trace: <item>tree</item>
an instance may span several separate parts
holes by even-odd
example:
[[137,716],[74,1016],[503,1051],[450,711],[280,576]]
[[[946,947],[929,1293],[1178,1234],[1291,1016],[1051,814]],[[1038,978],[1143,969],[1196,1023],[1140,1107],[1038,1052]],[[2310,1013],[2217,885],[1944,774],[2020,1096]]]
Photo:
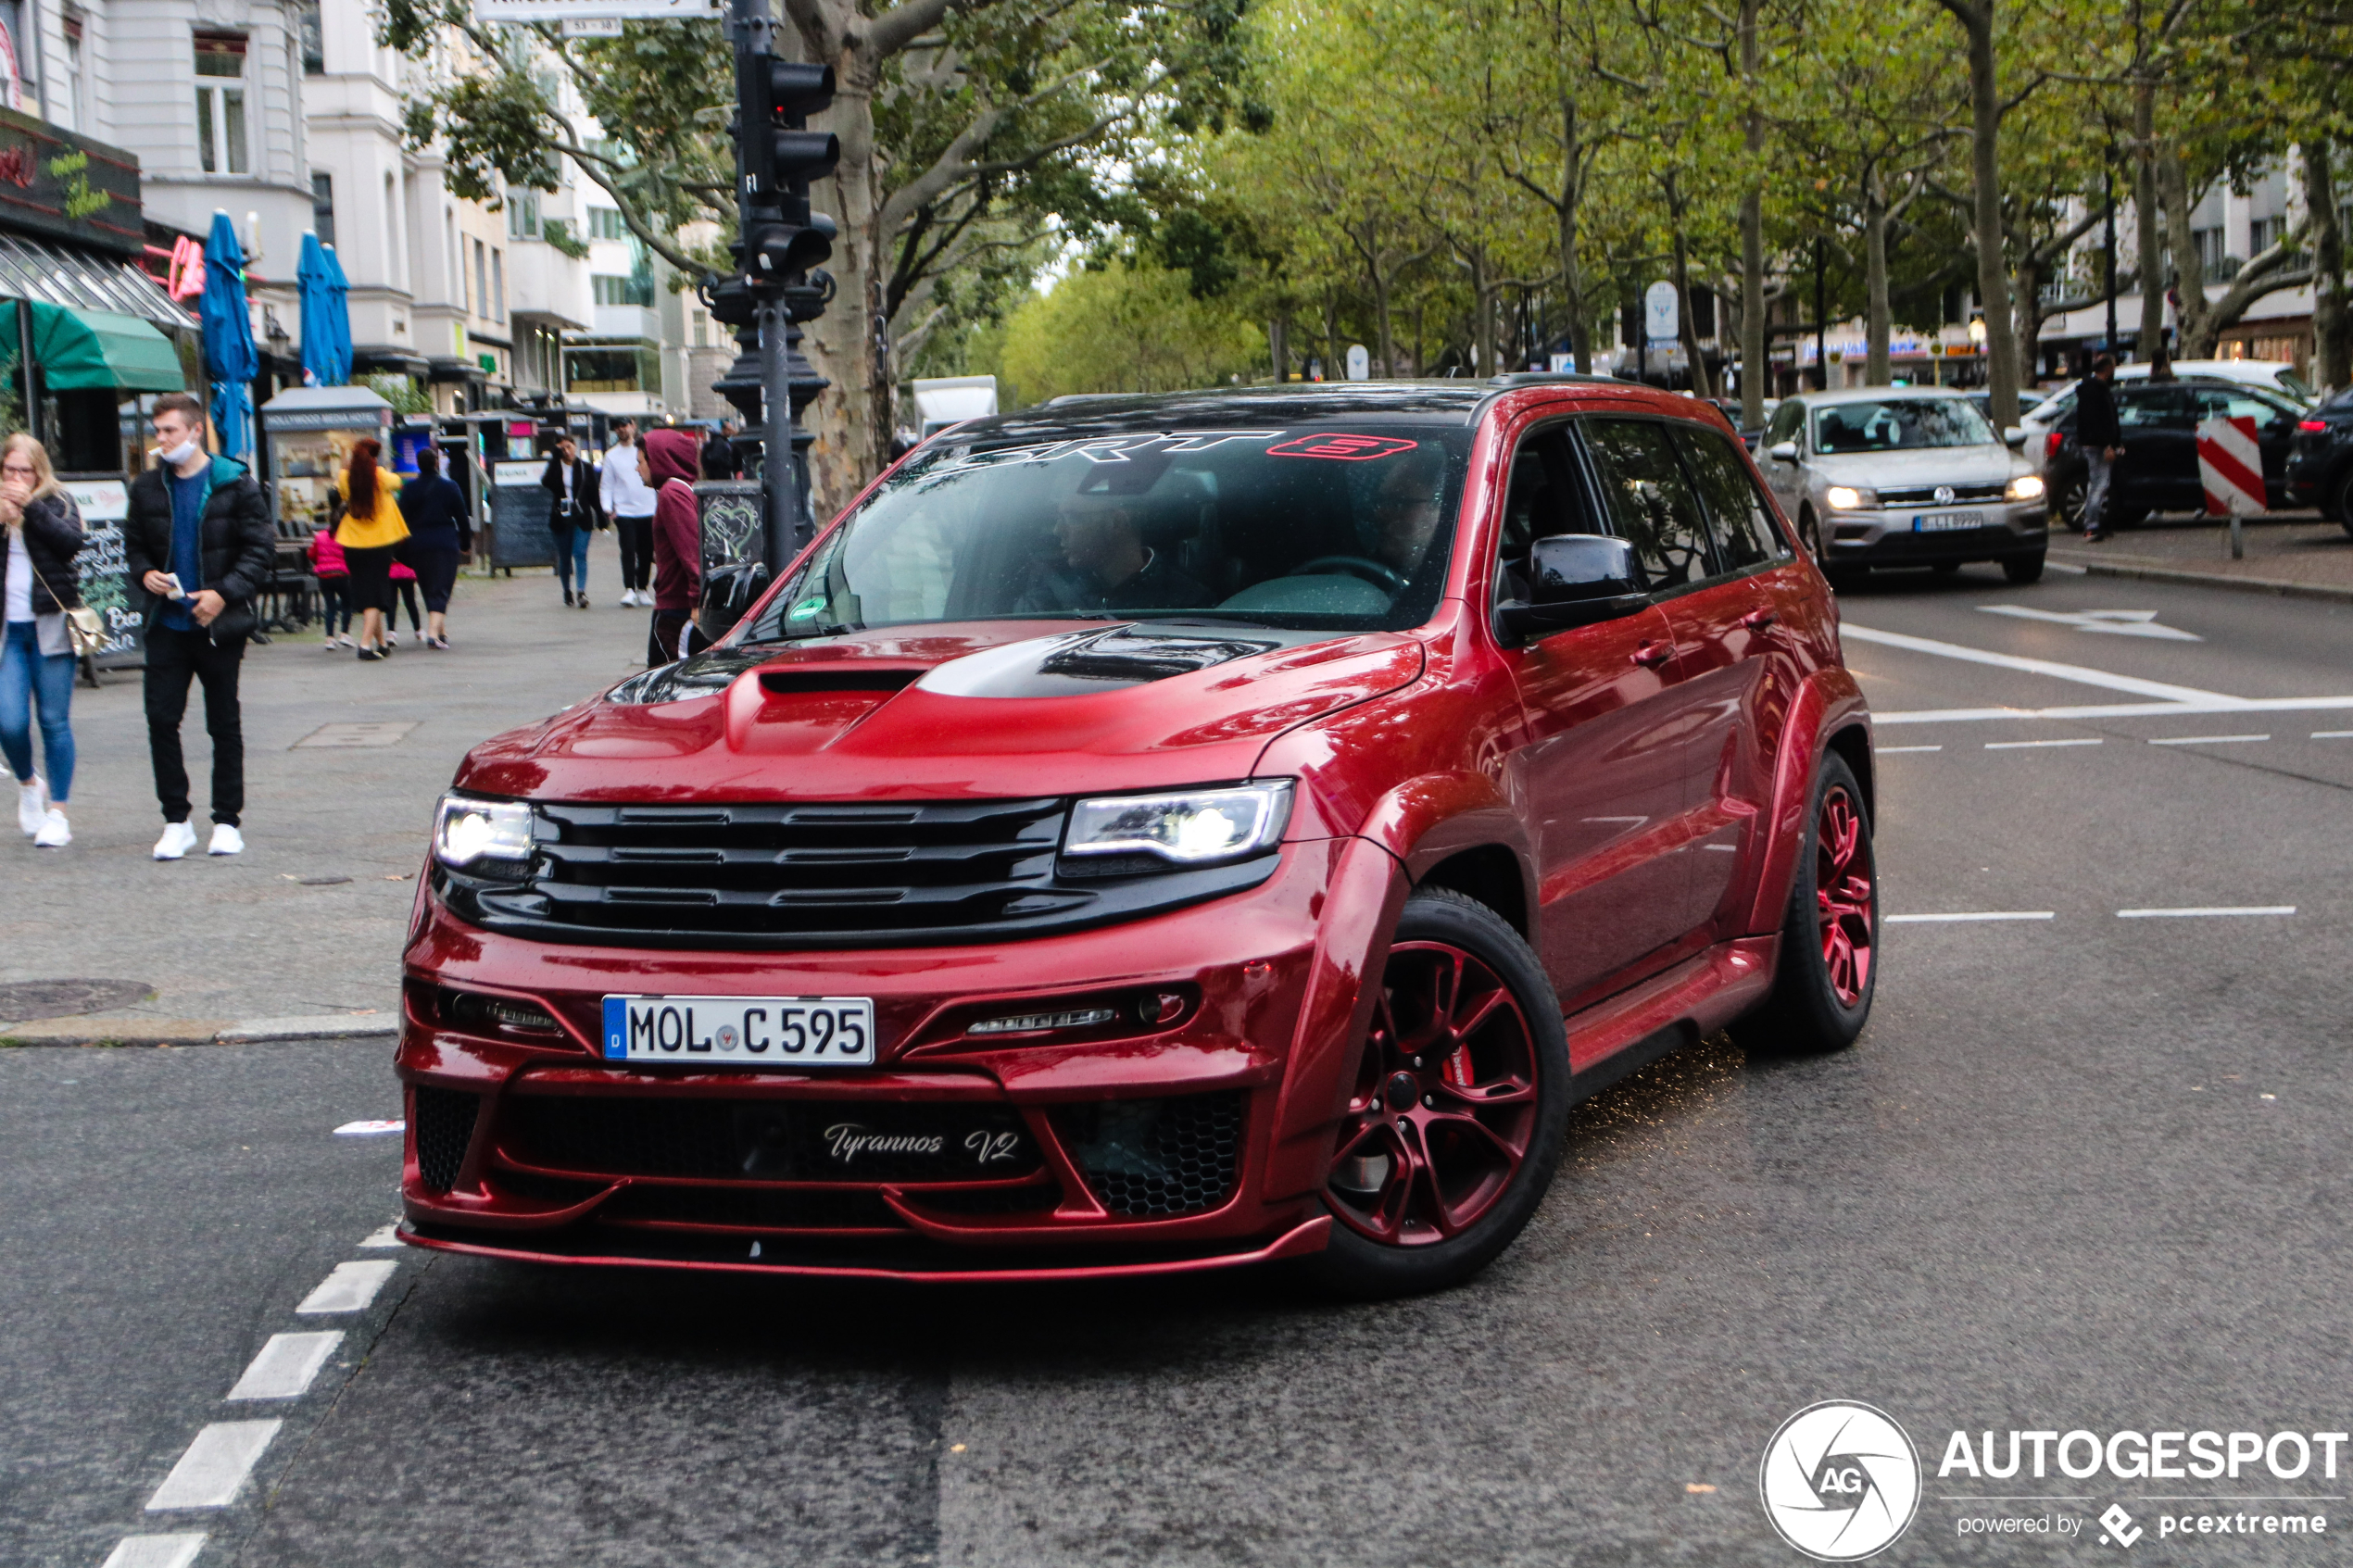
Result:
[[1998,134],[2005,107],[2000,95],[1994,33],[1996,0],[1938,0],[1960,27],[1965,40],[1969,90],[1972,225],[1977,253],[1978,291],[1985,324],[1991,411],[1997,429],[2017,423],[2020,363],[2005,257]]
[[1151,393],[1213,385],[1254,369],[1264,349],[1257,330],[1226,304],[1194,298],[1184,274],[1144,264],[1115,261],[1102,268],[1073,270],[1042,295],[1031,295],[1012,313],[1006,324],[1002,372],[1023,402],[1032,403],[1072,393]]

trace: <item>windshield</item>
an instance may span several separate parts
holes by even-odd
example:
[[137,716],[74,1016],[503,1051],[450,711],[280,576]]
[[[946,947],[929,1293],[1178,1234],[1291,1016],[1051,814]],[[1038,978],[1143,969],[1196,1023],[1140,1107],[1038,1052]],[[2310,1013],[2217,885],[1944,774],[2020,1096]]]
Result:
[[1999,444],[1987,420],[1963,397],[1891,399],[1883,402],[1842,403],[1818,411],[1815,427],[1815,448],[1825,455],[1994,445]]
[[1204,619],[1298,629],[1399,630],[1427,621],[1442,590],[1471,430],[1370,422],[1353,425],[1123,433],[994,449],[950,443],[918,454],[847,520],[764,608],[745,640],[799,638],[876,626],[993,619]]

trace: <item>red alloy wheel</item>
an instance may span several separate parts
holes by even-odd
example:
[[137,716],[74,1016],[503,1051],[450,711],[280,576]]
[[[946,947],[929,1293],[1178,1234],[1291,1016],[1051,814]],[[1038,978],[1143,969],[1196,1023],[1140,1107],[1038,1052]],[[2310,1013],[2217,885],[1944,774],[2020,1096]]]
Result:
[[1536,1045],[1521,1005],[1495,972],[1472,953],[1450,944],[1416,941],[1392,947],[1327,1184],[1332,1210],[1342,1222],[1377,1243],[1403,1247],[1432,1245],[1460,1235],[1493,1208],[1527,1159],[1539,1111]]
[[1818,919],[1825,967],[1831,987],[1843,1007],[1856,1007],[1869,988],[1873,957],[1875,889],[1862,815],[1845,787],[1834,785],[1823,794],[1817,827],[1816,878]]

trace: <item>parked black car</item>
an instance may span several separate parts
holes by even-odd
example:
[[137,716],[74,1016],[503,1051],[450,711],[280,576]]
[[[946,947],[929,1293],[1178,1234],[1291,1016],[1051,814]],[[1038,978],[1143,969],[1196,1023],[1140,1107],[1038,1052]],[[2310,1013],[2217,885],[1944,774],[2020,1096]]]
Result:
[[2290,494],[2296,505],[2318,507],[2324,516],[2336,521],[2353,533],[2353,391],[2340,393],[2301,417],[2288,458],[2286,474]]
[[[2119,382],[2113,391],[2125,449],[2112,479],[2106,527],[2133,528],[2153,512],[2197,512],[2206,507],[2196,452],[2196,429],[2201,420],[2225,417],[2256,419],[2270,510],[2299,505],[2290,491],[2287,461],[2305,411],[2287,400],[2243,384],[2217,381]],[[2085,460],[2074,439],[2077,417],[2073,408],[2046,433],[2044,470],[2055,514],[2070,529],[2079,529],[2088,477]]]

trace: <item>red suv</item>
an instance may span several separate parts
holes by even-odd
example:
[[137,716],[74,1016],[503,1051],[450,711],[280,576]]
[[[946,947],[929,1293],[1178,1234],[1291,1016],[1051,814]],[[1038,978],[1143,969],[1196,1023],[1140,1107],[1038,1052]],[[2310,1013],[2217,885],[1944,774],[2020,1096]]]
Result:
[[1422,1290],[1466,1277],[1511,1243],[1554,1176],[1570,1104],[1669,1050],[1735,1022],[1754,1044],[1823,1050],[1852,1040],[1870,1007],[1877,931],[1869,716],[1840,653],[1832,599],[1718,414],[1692,400],[1613,382],[1529,375],[1482,385],[1378,385],[1073,400],[956,427],[921,446],[850,507],[720,646],[475,748],[440,807],[409,942],[399,1072],[409,1091],[403,1236],[416,1245],[545,1261],[954,1278],[1163,1273],[1288,1259],[1359,1295]]

